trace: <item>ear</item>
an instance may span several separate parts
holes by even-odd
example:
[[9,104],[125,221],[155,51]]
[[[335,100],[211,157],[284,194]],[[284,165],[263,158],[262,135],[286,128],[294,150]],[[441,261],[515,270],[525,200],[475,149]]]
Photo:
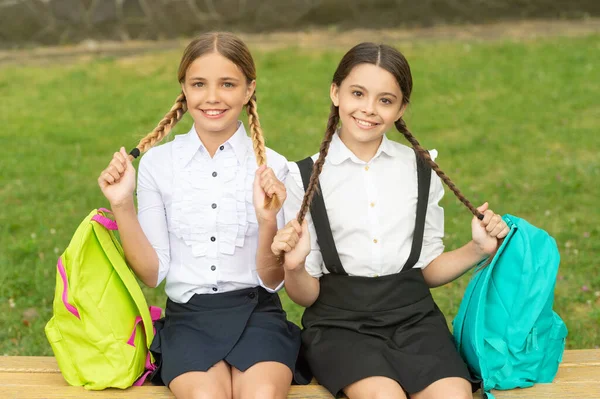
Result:
[[408,104],[409,103],[403,103],[401,107],[396,116],[395,122],[396,121],[398,121],[404,114],[407,108]]
[[179,85],[181,85],[181,89],[184,94],[186,97],[187,99],[187,93],[185,88],[185,84],[183,82]]
[[332,83],[330,89],[330,96],[331,100],[334,105],[334,106],[339,107],[339,87],[334,83]]
[[250,100],[254,94],[256,87],[256,81],[254,80],[253,79],[247,87],[245,99],[244,104],[247,104]]

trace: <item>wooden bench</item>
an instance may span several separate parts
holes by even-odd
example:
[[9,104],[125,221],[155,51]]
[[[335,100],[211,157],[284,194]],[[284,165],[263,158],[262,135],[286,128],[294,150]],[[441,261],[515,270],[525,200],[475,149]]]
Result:
[[[87,391],[80,387],[69,387],[62,377],[54,357],[14,357],[0,356],[0,399],[35,399],[104,398],[124,399],[137,398],[174,398],[167,388],[149,385],[122,390]],[[600,350],[572,350],[566,351],[557,376],[552,384],[539,384],[531,388],[493,392],[497,399],[566,399],[570,398],[585,399],[600,399]],[[316,383],[306,386],[292,386],[287,398],[333,398],[324,388]],[[475,394],[475,399],[481,399],[481,391]]]

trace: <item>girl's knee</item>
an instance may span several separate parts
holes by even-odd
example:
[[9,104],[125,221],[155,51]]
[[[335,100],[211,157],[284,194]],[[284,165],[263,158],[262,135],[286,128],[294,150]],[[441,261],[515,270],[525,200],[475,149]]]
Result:
[[394,380],[384,377],[370,377],[352,384],[344,389],[344,393],[351,399],[405,399],[407,398],[401,386]]
[[446,378],[436,381],[420,392],[410,395],[410,399],[473,399],[473,396],[470,383],[462,378],[455,378]]
[[446,399],[473,399],[473,396],[471,392],[451,392],[448,394],[444,394],[443,398]]
[[[215,384],[211,384],[207,386],[197,386],[193,387],[188,391],[189,395],[183,398],[196,399],[231,399],[231,393],[227,391],[224,387],[219,386]],[[179,396],[176,397],[179,399]]]
[[241,394],[239,399],[283,399],[287,397],[287,392],[283,392],[280,386],[274,383],[268,382],[264,382],[251,386],[246,386]]
[[[399,398],[398,394],[400,393],[396,390],[392,391],[393,390],[382,388],[384,389],[379,389],[373,392],[372,396],[370,396],[370,399],[397,399]],[[407,398],[404,396],[400,398]]]

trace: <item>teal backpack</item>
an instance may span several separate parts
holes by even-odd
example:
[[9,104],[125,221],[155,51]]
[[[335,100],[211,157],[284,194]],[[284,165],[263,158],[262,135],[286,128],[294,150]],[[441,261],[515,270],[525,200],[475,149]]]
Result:
[[567,329],[564,322],[553,310],[554,290],[560,258],[555,240],[546,232],[533,226],[526,221],[511,215],[504,215],[503,219],[511,229],[489,265],[481,264],[467,287],[457,315],[453,323],[454,338],[458,349],[474,374],[482,380],[482,388],[488,398],[495,398],[489,391],[493,389],[502,390],[530,387],[536,383],[550,383],[555,376],[564,351]]

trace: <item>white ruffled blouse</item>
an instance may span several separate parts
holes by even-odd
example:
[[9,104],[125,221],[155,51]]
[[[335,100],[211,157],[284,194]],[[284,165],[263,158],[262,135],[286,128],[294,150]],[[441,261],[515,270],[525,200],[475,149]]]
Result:
[[[252,187],[257,166],[251,140],[247,135],[243,125],[240,121],[238,130],[227,142],[222,143],[212,159],[193,128],[186,135],[179,135],[171,142],[153,148],[144,155],[139,165],[137,195],[138,201],[138,217],[143,230],[157,253],[159,260],[159,284],[166,276],[166,292],[171,300],[181,303],[186,302],[195,294],[219,293],[263,285],[256,271],[256,254],[258,242],[258,226],[253,201]],[[267,162],[280,180],[284,181],[288,171],[286,158],[267,148]],[[278,229],[284,225],[283,211],[278,214]]]

